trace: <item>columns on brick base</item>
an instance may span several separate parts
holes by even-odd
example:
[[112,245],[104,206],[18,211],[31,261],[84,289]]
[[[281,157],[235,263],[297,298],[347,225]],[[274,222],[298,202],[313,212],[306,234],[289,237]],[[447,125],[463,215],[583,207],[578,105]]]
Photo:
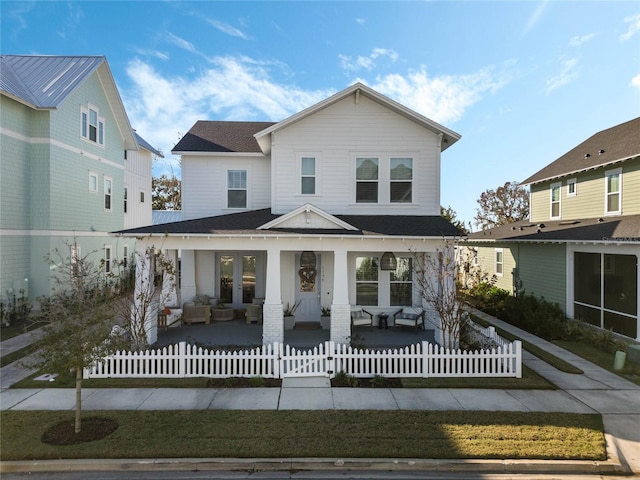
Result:
[[331,321],[330,340],[338,343],[348,343],[351,335],[350,304],[349,305],[348,284],[347,253],[346,250],[336,250],[334,253],[334,273],[333,302],[331,308]]
[[283,308],[281,294],[281,251],[278,249],[269,249],[267,252],[266,285],[265,294],[265,302],[263,306],[263,344],[278,342],[282,343],[284,340],[284,323]]

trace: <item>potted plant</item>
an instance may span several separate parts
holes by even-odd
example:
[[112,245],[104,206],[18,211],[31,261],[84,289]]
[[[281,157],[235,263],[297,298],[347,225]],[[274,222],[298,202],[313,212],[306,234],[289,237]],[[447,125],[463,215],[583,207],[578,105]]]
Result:
[[234,319],[234,309],[227,307],[223,302],[218,302],[211,310],[211,314],[212,320],[217,321],[228,321]]
[[321,326],[323,330],[329,330],[330,328],[331,320],[331,316],[330,318],[331,312],[330,307],[321,307]]
[[287,303],[283,310],[285,330],[291,330],[294,328],[295,320],[295,312],[300,304],[300,300],[292,305],[291,307],[289,303]]

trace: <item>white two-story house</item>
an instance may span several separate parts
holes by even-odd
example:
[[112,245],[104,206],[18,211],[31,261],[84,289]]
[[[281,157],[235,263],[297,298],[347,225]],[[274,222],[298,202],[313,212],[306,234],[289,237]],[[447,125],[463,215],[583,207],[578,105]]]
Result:
[[[172,150],[182,158],[183,221],[115,232],[118,236],[143,238],[135,244],[142,250],[145,244],[169,253],[174,260],[180,255],[179,294],[183,303],[203,293],[239,310],[258,299],[263,299],[263,342],[284,341],[283,308],[297,303],[296,322],[320,319],[321,307],[331,308],[331,340],[343,343],[351,336],[350,306],[361,305],[373,313],[389,313],[401,306],[417,306],[427,310],[427,320],[438,323],[419,293],[415,280],[414,255],[436,253],[446,240],[459,236],[459,231],[440,216],[440,165],[442,152],[459,140],[460,135],[358,83],[280,122],[248,122],[198,121]],[[148,340],[155,341],[155,334],[151,333]]]

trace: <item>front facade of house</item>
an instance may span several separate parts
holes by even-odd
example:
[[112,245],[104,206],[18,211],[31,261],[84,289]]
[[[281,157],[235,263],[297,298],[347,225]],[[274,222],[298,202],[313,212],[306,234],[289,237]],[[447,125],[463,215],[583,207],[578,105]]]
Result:
[[51,270],[44,257],[57,249],[65,256],[84,256],[94,251],[95,261],[105,259],[105,274],[111,269],[115,261],[129,256],[135,249],[135,241],[121,242],[108,234],[112,230],[148,224],[151,218],[151,157],[160,153],[153,149],[132,130],[105,57],[76,57],[3,55],[0,94],[0,299],[23,295],[31,299],[51,293]]
[[637,266],[640,255],[640,118],[597,133],[522,183],[530,185],[531,220],[511,224],[470,235],[468,245],[474,245],[466,251],[468,262],[497,277],[497,286],[513,292],[524,291],[560,304],[569,318],[576,318],[634,339],[640,339],[639,302],[640,271]]
[[[283,341],[285,307],[296,305],[295,322],[320,321],[321,307],[331,308],[331,339],[343,343],[351,336],[350,307],[359,304],[373,313],[390,313],[404,306],[424,306],[414,278],[416,255],[437,253],[446,239],[459,235],[458,230],[439,216],[441,152],[458,140],[460,136],[359,83],[281,122],[197,122],[173,150],[182,157],[182,221],[116,232],[121,237],[143,237],[138,243],[168,252],[175,262],[180,255],[179,295],[183,304],[197,295],[206,295],[237,309],[244,309],[256,299],[263,300],[263,342]],[[396,260],[394,268],[381,264],[384,252],[393,253]]]

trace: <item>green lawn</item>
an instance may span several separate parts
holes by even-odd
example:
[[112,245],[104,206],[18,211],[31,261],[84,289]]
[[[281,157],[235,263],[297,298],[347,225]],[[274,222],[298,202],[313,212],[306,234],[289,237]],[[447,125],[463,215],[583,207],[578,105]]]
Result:
[[30,460],[92,458],[266,457],[342,457],[375,458],[388,457],[457,459],[461,458],[560,459],[606,460],[606,453],[601,416],[558,413],[424,411],[249,411],[203,410],[199,411],[114,411],[84,412],[85,417],[96,416],[112,418],[119,423],[119,428],[103,440],[61,447],[44,444],[40,439],[49,427],[61,421],[73,418],[73,412],[45,411],[1,411],[2,428],[0,460]]

